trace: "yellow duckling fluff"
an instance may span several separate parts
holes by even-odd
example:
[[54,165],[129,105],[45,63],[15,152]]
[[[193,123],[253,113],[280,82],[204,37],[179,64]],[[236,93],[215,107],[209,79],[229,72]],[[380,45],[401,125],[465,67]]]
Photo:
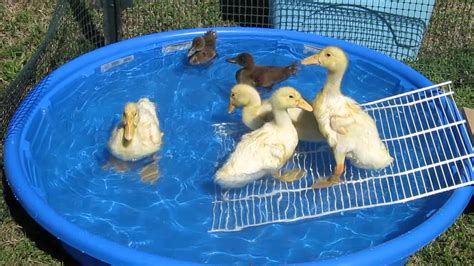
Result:
[[264,123],[272,120],[273,118],[271,111],[272,110],[270,102],[266,101],[263,104],[259,94],[254,87],[244,84],[238,84],[231,88],[229,103],[228,112],[231,113],[235,110],[236,107],[242,107],[242,119],[244,124],[249,128],[253,130],[260,128]]
[[317,181],[313,184],[313,188],[327,187],[340,182],[340,177],[344,171],[345,158],[350,159],[352,164],[357,167],[369,169],[379,169],[384,168],[391,164],[393,160],[385,146],[380,139],[375,122],[353,99],[345,96],[341,93],[341,83],[348,64],[348,60],[343,50],[337,47],[330,46],[321,50],[318,54],[305,58],[301,63],[305,65],[317,64],[328,69],[328,75],[322,90],[317,96],[313,104],[314,114],[322,134],[327,140],[333,152],[336,163],[336,167],[333,175],[326,180],[322,181]]
[[[259,94],[255,88],[249,85],[243,84],[236,84],[231,90],[230,95],[228,111],[230,114],[234,111],[236,107],[242,107],[242,121],[247,127],[253,130],[260,128],[264,123],[273,120],[272,107],[268,100],[262,101]],[[289,108],[288,112],[293,123],[297,131],[299,139],[305,141],[320,141],[324,140],[319,130],[313,113],[299,108]]]
[[122,120],[113,130],[108,143],[108,147],[113,156],[125,161],[135,161],[151,155],[157,152],[160,148],[163,134],[160,130],[159,121],[157,117],[155,104],[151,102],[148,98],[141,98],[137,103],[131,102],[126,104],[124,110]]
[[298,136],[295,128],[287,111],[288,108],[301,108],[308,111],[312,111],[311,105],[304,100],[298,91],[290,87],[284,87],[277,90],[270,99],[274,120],[266,123],[260,128],[247,134],[243,135],[240,141],[233,152],[224,164],[216,173],[214,181],[224,188],[237,188],[242,187],[268,174],[285,182],[293,181],[304,176],[305,172],[298,169],[291,170],[284,174],[279,173],[281,168],[293,154],[298,142]]

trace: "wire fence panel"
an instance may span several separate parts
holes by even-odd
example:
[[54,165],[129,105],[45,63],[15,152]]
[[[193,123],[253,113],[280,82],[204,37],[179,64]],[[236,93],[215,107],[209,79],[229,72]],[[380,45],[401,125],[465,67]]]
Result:
[[314,1],[292,0],[272,0],[272,16],[275,28],[294,30],[313,33],[345,40],[365,46],[382,52],[397,59],[403,59],[416,58],[419,49],[434,6],[434,0],[388,1],[358,0],[326,0]]
[[[379,171],[362,169],[347,164],[342,182],[329,188],[315,189],[311,187],[314,181],[322,177],[330,176],[335,166],[329,146],[324,143],[300,143],[292,159],[283,167],[283,171],[296,168],[306,170],[307,176],[295,182],[285,183],[270,177],[256,181],[240,189],[222,190],[216,187],[216,194],[213,209],[213,216],[212,232],[224,232],[237,231],[250,227],[280,222],[289,222],[327,215],[338,212],[388,205],[413,200],[460,187],[474,184],[474,155],[469,138],[466,134],[466,122],[459,114],[452,98],[451,81],[441,84],[417,90],[365,104],[364,109],[375,119],[380,135],[395,161],[388,167]],[[226,134],[226,130],[221,127],[215,132],[222,135],[223,150],[232,151],[236,138]]]

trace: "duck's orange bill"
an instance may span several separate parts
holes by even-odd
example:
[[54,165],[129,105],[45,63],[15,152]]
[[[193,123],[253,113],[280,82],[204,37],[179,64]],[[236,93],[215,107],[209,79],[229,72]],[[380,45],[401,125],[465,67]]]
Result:
[[313,64],[320,65],[319,57],[320,57],[319,53],[317,54],[316,54],[312,56],[310,56],[306,58],[301,61],[301,64],[305,65],[309,65]]
[[126,118],[126,121],[124,127],[124,137],[127,141],[131,141],[132,140],[134,136],[135,130],[133,123],[133,120],[129,118]]
[[228,113],[232,113],[235,109],[235,105],[231,104],[233,103],[231,101],[228,106]]
[[300,99],[297,105],[297,107],[298,107],[304,110],[311,112],[313,111],[313,107],[307,102],[303,99]]

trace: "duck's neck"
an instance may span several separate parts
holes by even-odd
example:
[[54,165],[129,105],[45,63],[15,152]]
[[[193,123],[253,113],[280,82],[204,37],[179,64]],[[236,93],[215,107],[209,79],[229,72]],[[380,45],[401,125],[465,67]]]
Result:
[[251,69],[250,70],[254,68],[255,67],[255,63],[252,57],[252,59],[249,58],[245,63],[243,67],[243,68],[247,69]]
[[323,87],[323,93],[327,94],[328,95],[340,95],[341,93],[341,85],[342,81],[345,71],[345,69],[341,69],[343,70],[339,70],[333,71],[335,70],[329,70],[327,78],[325,83]]
[[292,121],[286,109],[273,109],[272,112],[273,112],[274,120],[277,126],[280,127],[287,127],[291,126],[292,128],[293,124]]
[[250,95],[249,100],[246,106],[247,107],[254,107],[261,106],[262,102],[261,103],[261,99],[258,93],[256,91]]

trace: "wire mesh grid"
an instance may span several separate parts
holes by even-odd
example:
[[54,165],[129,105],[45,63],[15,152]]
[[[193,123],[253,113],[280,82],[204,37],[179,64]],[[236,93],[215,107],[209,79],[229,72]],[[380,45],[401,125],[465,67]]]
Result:
[[415,0],[399,2],[393,1],[349,0],[321,0],[317,1],[291,0],[276,0],[272,2],[272,17],[275,28],[308,32],[341,39],[359,44],[379,51],[398,59],[415,59],[422,42],[425,31],[432,13],[435,1],[430,0],[426,1]]
[[[458,112],[452,98],[451,81],[361,105],[375,119],[381,137],[395,160],[389,167],[378,171],[360,169],[347,164],[342,182],[329,188],[313,189],[310,185],[317,179],[330,175],[333,171],[335,164],[328,145],[324,143],[300,143],[292,159],[284,166],[283,171],[295,168],[306,170],[307,176],[295,182],[285,183],[269,177],[254,182],[243,188],[224,191],[216,187],[216,195],[213,204],[213,222],[210,231],[215,232],[238,231],[248,227],[280,222],[288,222],[327,215],[333,213],[405,202],[467,185],[474,184],[474,155],[464,121]],[[223,149],[230,151],[235,144],[235,137],[223,134]],[[219,134],[226,132],[221,128],[215,133]]]
[[270,6],[273,0],[220,0],[222,18],[227,21],[232,21],[239,24],[240,26],[251,27],[272,27],[272,22],[270,14]]

